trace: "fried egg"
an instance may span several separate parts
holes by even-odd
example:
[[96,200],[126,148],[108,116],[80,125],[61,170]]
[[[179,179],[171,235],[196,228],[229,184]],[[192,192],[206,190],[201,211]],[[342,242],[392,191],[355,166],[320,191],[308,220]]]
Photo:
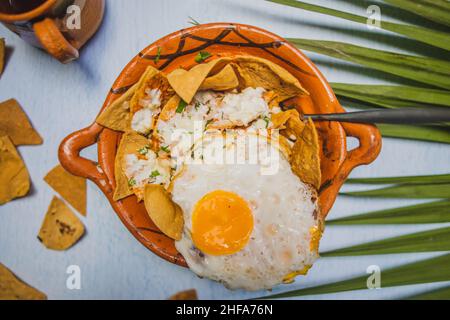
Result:
[[[183,210],[185,225],[181,240],[175,243],[177,250],[184,256],[190,269],[199,276],[221,282],[230,289],[242,288],[248,290],[269,289],[292,278],[292,274],[298,274],[310,267],[318,257],[316,241],[320,222],[317,218],[318,206],[316,192],[294,175],[288,161],[272,143],[266,144],[262,151],[258,149],[258,159],[254,164],[250,161],[253,155],[246,146],[245,163],[214,162],[220,149],[220,136],[215,135],[209,138],[194,160],[203,160],[202,164],[194,162],[185,164],[181,173],[174,181],[172,193],[173,199]],[[239,144],[226,142],[222,149],[239,154]],[[269,174],[264,170],[273,165],[276,161],[277,169]],[[251,144],[256,136],[242,133]],[[270,159],[266,156],[259,154],[271,154]],[[273,157],[274,153],[280,157]]]

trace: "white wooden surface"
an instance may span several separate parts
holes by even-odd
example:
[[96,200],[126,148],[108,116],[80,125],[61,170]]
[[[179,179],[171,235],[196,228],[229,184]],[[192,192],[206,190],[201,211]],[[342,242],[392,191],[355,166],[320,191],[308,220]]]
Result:
[[[188,26],[188,17],[192,16],[200,22],[239,22],[258,26],[287,37],[337,40],[419,54],[426,52],[438,57],[444,54],[438,50],[424,46],[414,46],[407,40],[398,38],[393,34],[367,30],[365,26],[257,0],[131,0],[109,0],[103,25],[97,35],[81,53],[81,59],[69,65],[61,65],[42,52],[27,45],[3,27],[0,27],[0,37],[4,37],[13,51],[0,82],[0,101],[13,97],[18,99],[45,140],[44,146],[19,148],[30,171],[33,183],[33,190],[30,196],[0,207],[0,261],[29,283],[47,293],[50,299],[164,299],[182,289],[196,288],[201,299],[238,299],[259,296],[264,292],[251,293],[227,290],[219,284],[197,277],[189,271],[161,260],[146,249],[125,229],[101,193],[92,183],[88,183],[88,217],[82,219],[88,231],[80,243],[66,252],[56,252],[45,249],[36,238],[43,217],[54,193],[41,179],[57,162],[57,148],[61,140],[70,133],[92,123],[112,83],[126,63],[141,49],[166,34]],[[445,145],[392,139],[385,139],[381,155],[373,165],[358,168],[351,176],[380,176],[447,173],[449,169],[450,147]],[[313,268],[307,277],[298,278],[294,285],[276,287],[275,292],[320,284],[366,273],[367,266],[374,264],[384,268],[437,255],[439,253],[425,253],[347,258],[322,258]],[[436,227],[436,225],[412,226],[328,227],[322,241],[322,250],[334,248]],[[338,61],[308,53],[316,62],[329,81],[371,83],[380,83],[396,79],[376,72],[368,72]],[[392,299],[446,285],[442,283],[307,297],[311,299]],[[340,196],[330,214],[333,218],[370,210],[410,204],[419,201],[352,199]],[[364,15],[367,6],[374,2],[358,1],[318,0],[313,2]],[[70,265],[81,266],[82,290],[68,290],[65,284],[67,276],[66,269]],[[383,10],[383,18],[392,19],[388,9]],[[95,158],[96,150],[87,150],[86,155]],[[378,40],[378,44],[365,40],[365,35]],[[415,19],[410,15],[404,15],[409,19]]]

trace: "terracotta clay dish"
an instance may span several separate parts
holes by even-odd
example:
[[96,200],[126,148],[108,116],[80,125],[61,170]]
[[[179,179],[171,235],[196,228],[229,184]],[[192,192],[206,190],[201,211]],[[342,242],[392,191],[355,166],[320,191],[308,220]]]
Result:
[[[138,81],[148,66],[153,66],[167,73],[181,67],[188,69],[196,65],[195,58],[198,52],[207,50],[215,58],[240,55],[251,55],[267,59],[283,67],[296,77],[310,94],[301,98],[300,104],[304,113],[329,113],[344,112],[328,83],[320,72],[308,58],[284,39],[267,31],[252,26],[226,23],[212,23],[193,27],[175,32],[157,41],[140,52],[124,69],[114,84],[104,103],[102,110],[108,106]],[[73,174],[90,179],[99,186],[126,227],[142,244],[161,257],[180,266],[186,266],[186,262],[182,255],[177,252],[174,241],[159,231],[148,215],[143,203],[139,203],[134,195],[119,201],[112,200],[115,187],[114,166],[117,148],[122,134],[95,123],[86,128],[71,134],[62,142],[59,151],[59,159],[66,170]],[[319,195],[322,218],[326,217],[335,200],[341,186],[353,168],[373,162],[381,150],[381,135],[375,126],[332,122],[317,122],[316,127],[319,134],[322,180]],[[98,162],[79,157],[81,150],[93,144],[98,145]],[[350,136],[359,139],[359,146],[355,149],[348,151],[346,138]]]

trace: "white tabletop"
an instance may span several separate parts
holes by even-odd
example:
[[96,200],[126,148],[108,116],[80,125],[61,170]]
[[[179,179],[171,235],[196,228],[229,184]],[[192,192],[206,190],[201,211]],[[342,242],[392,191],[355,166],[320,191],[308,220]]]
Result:
[[[187,269],[170,264],[151,253],[126,230],[99,189],[93,183],[88,183],[88,216],[82,219],[88,232],[77,245],[65,252],[48,251],[36,238],[41,223],[54,192],[43,181],[44,175],[57,164],[57,151],[60,141],[71,132],[89,125],[97,114],[109,89],[123,67],[140,50],[166,34],[188,26],[189,15],[201,22],[239,22],[261,27],[283,36],[345,41],[370,46],[420,54],[427,52],[438,57],[443,53],[429,47],[415,45],[390,33],[368,30],[365,26],[257,0],[132,0],[107,1],[105,20],[99,32],[81,52],[81,59],[69,65],[61,65],[39,50],[29,46],[3,27],[0,27],[0,37],[5,37],[7,44],[13,51],[0,82],[0,101],[15,97],[19,101],[44,139],[43,146],[19,148],[31,175],[33,186],[31,195],[0,207],[0,262],[6,265],[24,280],[46,293],[50,299],[164,299],[180,290],[196,288],[201,299],[239,299],[259,296],[265,292],[251,293],[227,290],[221,285],[205,279],[200,279]],[[450,149],[448,145],[385,138],[381,155],[372,165],[358,168],[352,173],[353,177],[430,174],[449,173]],[[306,277],[299,277],[295,284],[277,287],[273,292],[277,292],[311,286],[364,274],[369,265],[378,265],[383,270],[389,267],[438,255],[439,253],[410,254],[320,259]],[[323,250],[434,228],[441,225],[411,225],[407,226],[328,227],[321,244]],[[396,79],[391,77],[307,52],[330,81],[361,83],[385,83]],[[313,299],[386,299],[397,298],[449,284],[439,283],[307,297]],[[410,204],[419,202],[404,200],[376,200],[339,197],[330,214],[332,218],[366,211]],[[355,1],[317,0],[313,2],[365,15],[367,1],[358,6]],[[77,264],[81,270],[81,290],[69,290],[66,286],[66,267]],[[85,152],[88,157],[95,158],[96,149]],[[383,18],[392,19],[387,10]],[[367,36],[378,41],[375,45]]]

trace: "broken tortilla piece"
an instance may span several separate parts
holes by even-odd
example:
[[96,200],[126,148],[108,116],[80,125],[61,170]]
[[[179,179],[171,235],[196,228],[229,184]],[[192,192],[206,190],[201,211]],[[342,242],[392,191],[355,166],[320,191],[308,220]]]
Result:
[[170,297],[168,300],[198,300],[198,297],[197,292],[195,289],[191,289],[189,290],[183,291],[176,294]]
[[86,216],[87,189],[86,182],[85,178],[75,176],[66,171],[62,166],[58,165],[49,172],[44,178],[45,182],[64,198],[70,205],[83,215]]
[[318,139],[318,135],[314,125],[313,121],[309,118],[300,135],[292,148],[291,163],[292,170],[302,181],[311,185],[317,190],[320,190],[321,180],[321,174],[319,148],[320,146]]
[[29,192],[30,186],[30,180],[28,171],[24,163],[12,142],[8,136],[0,136],[0,205],[4,204],[16,198],[23,197]]
[[162,185],[149,184],[145,186],[144,199],[145,207],[150,217],[157,227],[167,236],[175,240],[180,240],[184,224],[183,214],[179,205],[172,201],[171,196]]
[[207,63],[201,64],[195,66],[189,70],[181,69],[177,69],[168,74],[167,78],[170,84],[177,94],[188,104],[190,104],[193,98],[205,80],[210,74],[214,73],[214,70],[219,70],[223,68],[230,60],[229,58],[220,58]]
[[150,140],[143,136],[135,132],[126,132],[122,137],[116,154],[115,165],[115,180],[116,184],[113,199],[117,201],[127,197],[134,193],[132,186],[130,186],[129,180],[124,172],[126,171],[125,160],[126,155],[130,154],[134,154],[139,156],[139,150],[145,148],[150,145]]
[[168,82],[166,75],[157,69],[150,66],[149,65],[137,85],[136,91],[133,95],[130,102],[130,110],[133,115],[135,113],[144,107],[141,104],[148,94],[148,90],[157,89],[161,92],[160,102],[162,106],[168,101],[173,94],[173,91]]
[[256,88],[261,87],[269,91],[273,91],[277,96],[278,103],[293,97],[300,95],[307,95],[309,94],[295,77],[285,69],[278,65],[268,60],[251,56],[239,56],[233,59],[233,63],[238,66],[237,71],[240,77],[243,81],[243,86]]
[[201,86],[200,86],[199,90],[227,91],[235,89],[239,86],[239,80],[231,64],[227,65],[218,73],[205,79]]
[[233,74],[239,82],[240,89],[251,87],[256,88],[261,87],[268,91],[273,91],[276,97],[278,103],[293,97],[300,95],[308,95],[309,93],[305,90],[297,79],[285,69],[278,65],[268,60],[252,56],[236,56],[216,59],[204,64],[197,65],[189,70],[177,69],[171,72],[167,77],[170,84],[175,91],[186,103],[190,103],[197,92],[202,89],[202,85],[208,85],[208,77],[214,80],[214,76],[221,77],[224,75],[233,77],[233,81],[235,81],[228,66],[233,70]]
[[0,300],[46,300],[47,296],[43,293],[20,280],[13,272],[0,263]]
[[105,127],[118,131],[128,131],[130,124],[130,102],[132,97],[136,91],[139,84],[139,82],[133,86],[125,93],[121,97],[116,100],[104,110],[101,113],[96,120],[97,123]]
[[33,127],[24,111],[15,99],[11,99],[0,103],[0,135],[8,135],[14,145],[40,145],[43,141],[40,135]]
[[61,251],[66,250],[74,245],[83,235],[85,231],[83,224],[64,202],[55,196],[52,201],[45,217],[38,236],[38,239],[49,249]]

